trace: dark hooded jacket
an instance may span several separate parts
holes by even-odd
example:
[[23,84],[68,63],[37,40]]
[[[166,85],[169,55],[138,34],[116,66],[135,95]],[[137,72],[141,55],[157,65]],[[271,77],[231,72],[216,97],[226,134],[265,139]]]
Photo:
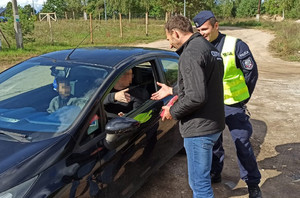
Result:
[[176,89],[174,89],[174,94],[178,94],[178,100],[170,109],[170,113],[174,119],[180,120],[180,130],[182,137],[193,137],[213,134],[222,131],[225,127],[225,122],[223,94],[223,78],[224,68],[221,56],[217,49],[212,45],[198,33],[194,33],[176,52],[180,55],[179,62],[179,66],[178,79]]

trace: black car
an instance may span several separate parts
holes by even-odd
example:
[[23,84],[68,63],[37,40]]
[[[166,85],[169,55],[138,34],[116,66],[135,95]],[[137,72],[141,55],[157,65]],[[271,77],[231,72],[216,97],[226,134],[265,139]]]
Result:
[[[161,108],[173,97],[171,96],[157,102],[150,99],[151,94],[159,89],[156,82],[162,82],[169,85],[176,83],[178,67],[178,56],[174,52],[155,49],[119,47],[103,47],[101,48],[83,48],[53,52],[29,59],[5,71],[0,74],[0,198],[33,197],[130,197],[146,180],[149,176],[183,148],[183,141],[178,131],[177,120],[160,121]],[[133,71],[133,78],[129,88],[134,93],[137,88],[148,94],[148,98],[143,103],[121,116],[108,116],[109,111],[103,103],[114,87],[117,82],[127,70]],[[58,97],[59,81],[68,79],[69,92],[72,96],[72,102],[68,101],[53,110],[56,106],[52,104]]]

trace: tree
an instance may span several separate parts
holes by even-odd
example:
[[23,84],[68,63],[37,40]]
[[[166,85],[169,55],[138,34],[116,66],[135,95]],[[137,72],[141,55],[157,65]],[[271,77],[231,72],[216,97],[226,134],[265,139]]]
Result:
[[69,12],[73,15],[74,13],[74,16],[72,17],[78,18],[81,14],[83,5],[81,0],[67,0],[65,1],[66,3],[68,13]]
[[217,14],[221,14],[221,16],[226,18],[227,17],[231,17],[235,14],[233,14],[234,8],[234,1],[232,0],[220,0],[220,6],[219,4],[220,10],[221,11]]
[[[19,14],[20,22],[22,29],[22,33],[24,40],[25,41],[32,38],[29,37],[31,36],[34,29],[34,21],[31,17],[32,6],[26,6],[23,8],[19,6],[18,8]],[[8,37],[12,39],[13,38],[15,37],[14,25],[14,21],[12,3],[10,2],[8,2],[6,8],[5,16],[9,19],[6,25],[1,27]],[[30,10],[31,8],[31,12]]]
[[241,1],[237,9],[237,14],[236,12],[237,17],[254,17],[257,13],[258,4],[258,0],[241,0]]
[[65,14],[65,11],[67,11],[67,6],[66,1],[62,0],[47,0],[43,6],[42,10],[40,11],[46,13],[56,12],[57,17],[60,18],[64,18]]
[[300,0],[296,0],[292,3],[294,4],[292,5],[290,10],[286,13],[286,15],[288,18],[292,18],[299,19],[300,17]]
[[26,5],[25,4],[24,8],[21,8],[22,13],[26,16],[27,16],[27,19],[30,19],[33,13],[33,9],[30,4]]
[[6,17],[12,17],[13,15],[12,2],[11,1],[7,3],[5,14]]
[[284,16],[288,18],[299,18],[300,16],[300,0],[265,0],[264,4],[263,5],[267,14],[272,15],[276,15],[274,14],[282,15],[284,12]]
[[271,15],[280,14],[280,5],[278,0],[269,0],[265,1],[263,5],[267,14]]

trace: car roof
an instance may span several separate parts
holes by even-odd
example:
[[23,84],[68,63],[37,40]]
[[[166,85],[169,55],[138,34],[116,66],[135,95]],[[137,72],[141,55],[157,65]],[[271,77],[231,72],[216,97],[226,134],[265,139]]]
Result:
[[178,56],[175,52],[170,51],[151,48],[127,47],[91,47],[87,48],[78,48],[72,53],[73,49],[64,50],[52,52],[39,56],[53,59],[57,61],[65,61],[69,54],[69,57],[67,61],[74,62],[90,64],[99,65],[103,65],[111,67],[115,66],[119,63],[127,59],[136,59],[139,57],[167,56]]

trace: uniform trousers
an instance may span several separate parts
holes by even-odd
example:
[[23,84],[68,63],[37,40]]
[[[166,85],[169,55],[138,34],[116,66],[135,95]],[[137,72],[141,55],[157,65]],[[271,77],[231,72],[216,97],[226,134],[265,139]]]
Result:
[[[249,120],[249,117],[246,113],[246,106],[239,103],[233,106],[225,105],[225,122],[230,132],[233,141],[235,145],[239,168],[240,170],[240,175],[241,179],[245,181],[249,186],[253,185],[257,185],[260,183],[261,175],[259,171],[254,153],[250,142],[250,138],[252,134],[252,126]],[[223,142],[223,138],[222,133],[221,135],[215,144],[213,148],[213,157],[212,164],[211,173],[220,174],[223,168],[224,160],[224,156],[225,152],[222,144]]]

